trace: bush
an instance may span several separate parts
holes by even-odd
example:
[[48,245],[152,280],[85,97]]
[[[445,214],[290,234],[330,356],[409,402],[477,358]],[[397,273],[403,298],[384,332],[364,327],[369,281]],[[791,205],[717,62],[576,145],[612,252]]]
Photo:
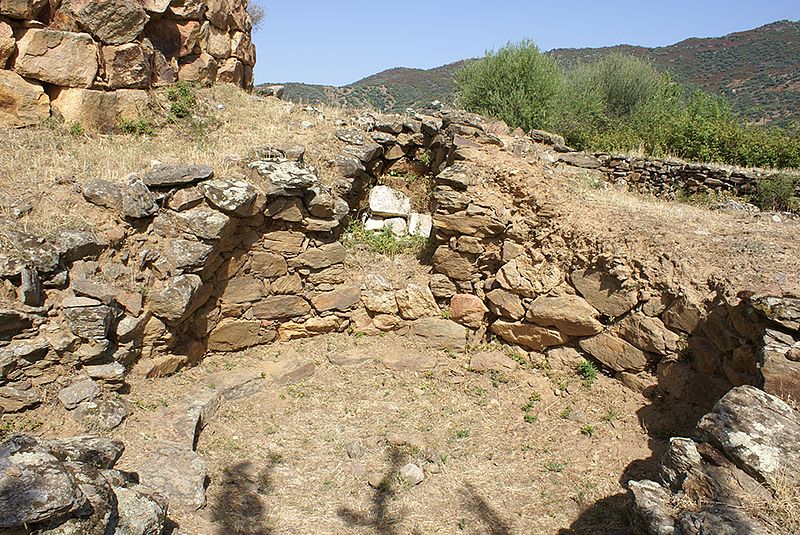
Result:
[[690,160],[725,163],[751,167],[800,167],[800,128],[796,125],[791,129],[757,127],[743,124],[726,99],[699,91],[687,96],[682,86],[644,60],[616,53],[568,71],[562,70],[528,40],[487,54],[485,58],[468,63],[456,74],[457,102],[467,110],[502,119],[513,128],[520,127],[526,130],[541,128],[562,134],[569,144],[580,150],[618,152],[641,151],[654,156],[676,156]]
[[119,122],[118,127],[123,133],[142,136],[143,135],[151,136],[155,135],[155,128],[149,120],[140,117],[135,119],[123,119]]
[[170,103],[170,114],[175,118],[181,119],[190,117],[197,106],[197,99],[195,89],[190,83],[180,81],[167,89],[167,98]]
[[798,183],[799,178],[785,174],[777,174],[759,181],[756,185],[756,193],[753,200],[762,209],[782,211],[795,211],[800,209],[800,200],[795,195],[795,188]]
[[553,110],[560,85],[562,73],[553,60],[541,53],[537,47],[528,40],[517,44],[510,44],[496,52],[488,52],[484,59],[467,63],[455,76],[459,105],[471,111],[504,119],[510,125],[528,130],[545,127]]

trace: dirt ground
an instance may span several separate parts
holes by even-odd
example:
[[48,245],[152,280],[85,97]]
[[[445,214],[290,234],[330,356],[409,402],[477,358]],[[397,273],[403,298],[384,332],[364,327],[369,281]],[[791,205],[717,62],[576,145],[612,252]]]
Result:
[[[396,335],[368,338],[339,334],[263,347],[236,354],[210,356],[198,367],[164,379],[131,382],[134,413],[113,436],[124,440],[131,455],[157,436],[156,410],[201,384],[210,373],[226,370],[256,369],[270,360],[314,362],[316,373],[296,384],[266,388],[253,397],[224,404],[201,435],[197,450],[209,465],[208,506],[196,513],[172,510],[181,530],[192,534],[254,534],[324,533],[337,534],[474,533],[598,533],[627,532],[620,479],[628,467],[651,456],[651,441],[636,414],[648,401],[604,375],[588,385],[572,371],[541,370],[528,366],[507,374],[468,372],[469,354],[432,353]],[[437,367],[427,372],[391,371],[382,364],[383,359],[397,355],[434,356]],[[425,469],[426,479],[413,488],[398,477],[399,468],[410,461]],[[331,354],[365,358],[362,363],[344,366],[330,363]],[[376,490],[367,483],[373,473],[380,473],[384,482]],[[119,465],[124,469],[128,452]]]

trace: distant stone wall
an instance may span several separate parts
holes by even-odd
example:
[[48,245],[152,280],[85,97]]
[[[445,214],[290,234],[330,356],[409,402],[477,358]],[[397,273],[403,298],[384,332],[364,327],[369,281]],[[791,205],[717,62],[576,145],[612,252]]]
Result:
[[247,0],[1,0],[0,8],[0,126],[18,127],[40,123],[54,113],[69,123],[77,122],[88,128],[116,127],[119,120],[138,116],[149,104],[148,89],[182,80],[204,84],[229,83],[248,89],[252,88],[256,51],[251,39],[252,24],[247,11]]
[[[710,164],[686,162],[672,159],[645,158],[599,153],[592,155],[581,153],[565,153],[559,156],[559,161],[578,167],[600,170],[609,182],[625,184],[631,189],[641,193],[672,199],[680,192],[691,194],[725,193],[736,196],[747,196],[755,193],[757,182],[775,173],[759,169],[749,169],[733,168]],[[795,190],[800,196],[800,181]]]

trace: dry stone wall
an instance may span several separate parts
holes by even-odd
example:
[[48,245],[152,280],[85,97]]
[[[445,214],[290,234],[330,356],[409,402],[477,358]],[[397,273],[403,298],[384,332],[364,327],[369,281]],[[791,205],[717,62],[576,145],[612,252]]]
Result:
[[[90,231],[64,230],[50,241],[15,230],[5,233],[12,251],[0,256],[2,303],[0,310],[0,408],[11,413],[38,405],[63,377],[75,377],[59,394],[60,401],[78,421],[111,429],[126,417],[125,406],[108,393],[122,389],[130,371],[154,378],[199,361],[209,351],[235,351],[262,344],[348,330],[370,334],[396,330],[436,349],[463,349],[492,335],[556,366],[576,367],[584,358],[598,362],[630,387],[650,393],[660,392],[704,410],[736,385],[756,385],[789,401],[800,396],[800,303],[796,298],[741,295],[733,300],[656,278],[638,263],[599,254],[560,257],[543,245],[548,215],[520,195],[504,193],[468,159],[471,148],[503,143],[479,117],[443,112],[437,117],[357,117],[337,134],[344,144],[334,176],[323,185],[315,169],[303,163],[303,147],[260,148],[233,174],[218,177],[208,166],[162,165],[131,175],[125,185],[98,180],[81,185],[85,200],[106,208],[119,224],[101,236]],[[340,239],[345,223],[358,217],[377,180],[386,169],[416,169],[435,175],[432,197],[432,272],[428,284],[393,285],[380,273],[368,273],[363,281],[350,278],[346,265],[347,251]]]
[[182,80],[204,84],[229,83],[248,89],[252,88],[256,51],[251,39],[252,24],[247,11],[247,0],[1,0],[0,5],[0,125],[18,127],[42,122],[53,114],[63,117],[68,123],[77,122],[88,128],[114,128],[120,120],[138,117],[149,105],[148,89]]
[[[600,170],[608,182],[624,185],[631,190],[672,200],[679,194],[717,194],[722,193],[734,196],[745,197],[753,195],[756,191],[756,183],[774,173],[759,169],[744,169],[666,159],[633,157],[603,153],[591,154],[569,152],[559,155],[559,161],[578,167]],[[800,195],[800,181],[796,188],[796,193]]]

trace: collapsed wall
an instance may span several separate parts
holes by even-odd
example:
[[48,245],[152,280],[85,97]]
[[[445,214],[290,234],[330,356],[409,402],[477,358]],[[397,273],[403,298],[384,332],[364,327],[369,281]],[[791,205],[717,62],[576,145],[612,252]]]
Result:
[[156,0],[4,0],[0,4],[0,126],[25,126],[40,123],[52,115],[61,116],[67,123],[78,123],[87,128],[114,128],[121,119],[137,119],[150,105],[148,89],[182,80],[204,84],[229,83],[248,89],[252,88],[255,48],[251,39],[252,23],[247,11],[247,0],[214,0],[208,1]]
[[[474,152],[491,146],[516,151],[479,117],[457,113],[443,113],[438,117],[359,117],[336,135],[345,142],[334,179],[324,186],[315,169],[303,164],[303,147],[264,147],[233,175],[215,178],[213,169],[204,166],[162,165],[130,176],[127,185],[95,180],[81,185],[85,200],[108,209],[117,222],[110,231],[63,230],[51,241],[16,230],[5,232],[12,247],[0,256],[3,304],[0,313],[0,409],[11,413],[37,406],[60,379],[78,374],[79,396],[65,395],[69,411],[83,421],[114,413],[109,421],[117,425],[126,415],[114,397],[102,395],[121,389],[130,370],[152,378],[198,362],[209,351],[235,351],[262,344],[345,330],[374,334],[385,331],[402,331],[438,349],[463,349],[490,334],[559,366],[576,367],[585,357],[596,360],[632,388],[651,394],[660,393],[704,411],[735,385],[756,385],[791,402],[800,395],[800,303],[790,296],[727,295],[680,281],[678,265],[668,258],[644,259],[619,258],[598,250],[573,252],[569,235],[550,227],[552,215],[525,191],[479,165]],[[377,177],[388,170],[417,169],[435,175],[432,197],[432,273],[428,285],[393,286],[379,273],[369,273],[364,280],[351,280],[345,265],[347,251],[340,241],[343,224],[356,217]],[[413,216],[401,201],[401,208],[381,207],[382,222]],[[512,143],[531,144],[531,140],[518,137]]]

